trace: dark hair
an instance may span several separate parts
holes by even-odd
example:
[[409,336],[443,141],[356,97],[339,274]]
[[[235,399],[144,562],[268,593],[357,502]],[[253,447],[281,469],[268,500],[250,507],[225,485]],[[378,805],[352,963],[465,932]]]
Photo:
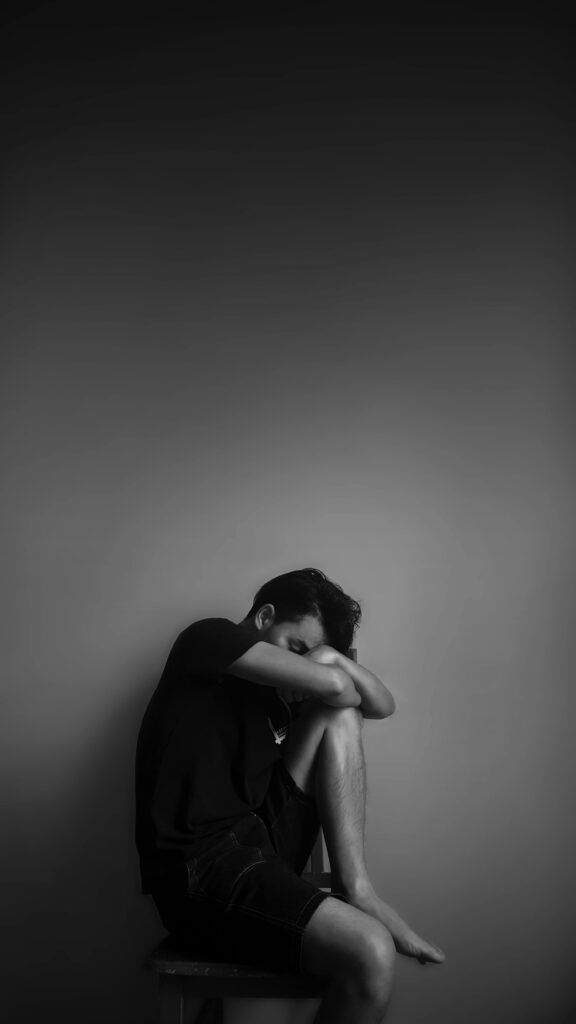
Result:
[[359,603],[345,593],[339,585],[331,581],[319,569],[307,568],[289,572],[274,578],[266,583],[258,590],[247,617],[255,614],[262,605],[270,602],[275,606],[277,621],[296,621],[308,615],[318,617],[322,623],[329,644],[345,655],[352,644],[354,633],[360,622],[361,610]]

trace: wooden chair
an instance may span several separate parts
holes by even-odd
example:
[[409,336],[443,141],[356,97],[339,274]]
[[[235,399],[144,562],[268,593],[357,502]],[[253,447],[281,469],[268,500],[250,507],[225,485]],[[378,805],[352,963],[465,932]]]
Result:
[[[320,1000],[328,985],[328,979],[316,978],[287,971],[262,969],[243,964],[215,961],[202,955],[200,936],[198,948],[184,947],[169,936],[148,956],[147,965],[158,977],[160,1024],[226,1024],[241,1020],[256,1021],[253,1003],[248,1005],[248,999],[269,1000]],[[331,890],[331,871],[325,869],[325,850],[321,830],[302,876],[320,888]],[[237,997],[246,1000],[247,1015],[239,1011]],[[356,649],[351,649],[348,656],[356,660]],[[265,1010],[260,1019],[272,1019]]]

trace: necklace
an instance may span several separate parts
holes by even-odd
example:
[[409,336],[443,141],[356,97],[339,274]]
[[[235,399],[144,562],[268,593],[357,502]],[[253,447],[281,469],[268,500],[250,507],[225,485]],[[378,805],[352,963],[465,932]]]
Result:
[[[277,731],[269,715],[268,717],[268,723],[274,735],[276,745],[277,744],[281,744],[286,737],[288,729],[288,725],[281,726]],[[278,699],[282,702],[288,713],[289,721],[291,717],[290,707],[284,698],[277,692]]]
[[285,738],[287,734],[287,726],[283,726],[278,730],[276,730],[269,716],[268,717],[268,722],[271,729],[274,735],[276,745],[277,744],[281,744]]

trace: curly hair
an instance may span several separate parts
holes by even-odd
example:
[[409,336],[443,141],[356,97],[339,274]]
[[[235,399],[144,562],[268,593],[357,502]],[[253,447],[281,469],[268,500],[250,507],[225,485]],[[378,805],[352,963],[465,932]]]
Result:
[[321,621],[329,644],[345,655],[351,646],[362,615],[359,602],[345,594],[341,586],[331,580],[320,570],[313,568],[305,568],[280,575],[262,585],[256,594],[251,608],[246,617],[254,615],[263,604],[272,603],[275,608],[277,621],[297,621],[308,615],[315,616]]

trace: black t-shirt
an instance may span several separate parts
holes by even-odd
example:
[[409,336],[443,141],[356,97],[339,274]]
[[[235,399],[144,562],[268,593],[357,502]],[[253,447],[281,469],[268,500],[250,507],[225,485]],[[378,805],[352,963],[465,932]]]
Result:
[[290,709],[272,686],[258,684],[225,673],[226,668],[259,640],[247,628],[224,618],[208,618],[193,623],[177,637],[160,680],[144,715],[138,739],[136,759],[136,843],[140,858],[143,892],[150,892],[174,867],[192,856],[200,841],[229,828],[262,804],[275,762],[282,756],[273,728],[282,736],[291,720]]

